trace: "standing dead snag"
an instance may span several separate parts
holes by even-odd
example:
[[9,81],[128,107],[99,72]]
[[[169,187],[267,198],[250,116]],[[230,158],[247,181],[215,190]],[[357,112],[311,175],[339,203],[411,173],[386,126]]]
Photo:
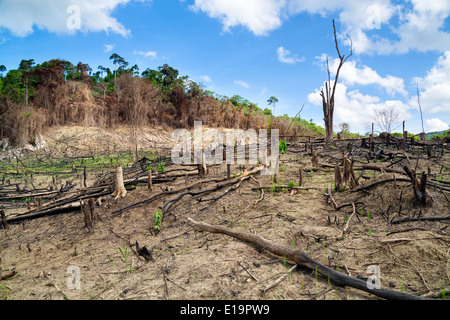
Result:
[[124,185],[123,172],[123,170],[121,166],[117,166],[115,171],[116,175],[116,185],[114,193],[111,195],[116,198],[114,199],[116,200],[120,197],[125,197],[127,193],[127,191]]
[[84,200],[81,200],[81,210],[83,214],[84,217],[85,227],[90,231],[93,226],[92,219],[90,213],[89,207],[87,203],[86,204]]
[[344,165],[343,180],[344,184],[348,184],[348,186],[352,189],[353,189],[359,185],[358,179],[357,179],[355,174],[354,169],[353,161],[349,159],[346,157],[344,157]]
[[342,179],[342,174],[340,168],[338,164],[336,164],[334,173],[335,179],[335,190],[336,192],[340,192],[343,186],[342,187],[343,182]]
[[416,172],[408,167],[404,165],[404,170],[407,174],[411,180],[413,188],[413,190],[416,201],[422,205],[426,205],[427,203],[426,184],[427,186],[427,174],[423,171],[420,181],[416,176]]
[[325,141],[328,148],[332,146],[333,140],[333,119],[336,89],[341,69],[347,59],[353,55],[353,46],[351,38],[348,35],[351,45],[351,52],[346,58],[345,55],[341,55],[338,44],[335,23],[333,19],[333,25],[336,48],[340,60],[338,68],[334,80],[334,84],[332,84],[331,79],[329,67],[328,58],[327,57],[327,62],[328,80],[325,84],[325,88],[322,89],[320,94],[322,98],[324,118],[325,125],[326,135]]
[[301,165],[299,168],[299,187],[302,187],[303,183],[303,168]]
[[313,168],[317,168],[319,165],[319,161],[318,157],[317,152],[316,150],[312,150],[312,158],[311,160]]

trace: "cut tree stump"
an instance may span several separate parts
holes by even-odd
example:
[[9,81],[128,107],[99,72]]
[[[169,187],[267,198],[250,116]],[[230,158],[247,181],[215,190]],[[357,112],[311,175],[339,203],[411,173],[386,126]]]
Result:
[[408,167],[404,165],[404,170],[407,174],[411,180],[413,188],[413,190],[416,201],[422,205],[426,205],[427,203],[427,195],[426,191],[427,179],[427,174],[423,171],[420,181],[416,176],[416,172]]
[[117,166],[115,170],[116,176],[116,185],[114,193],[113,192],[112,197],[115,197],[115,201],[116,200],[121,197],[125,197],[127,193],[127,191],[124,185],[123,171],[122,166]]

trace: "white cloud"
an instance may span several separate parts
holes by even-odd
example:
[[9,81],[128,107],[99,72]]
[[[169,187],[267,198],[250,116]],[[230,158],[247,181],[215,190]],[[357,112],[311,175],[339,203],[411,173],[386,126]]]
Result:
[[48,0],[37,1],[33,0],[23,0],[21,1],[0,1],[0,29],[7,29],[15,36],[24,37],[33,33],[35,28],[44,29],[50,32],[72,34],[78,31],[87,32],[96,32],[100,31],[117,33],[123,36],[128,36],[130,32],[124,26],[111,16],[113,10],[122,4],[127,4],[130,0],[99,0],[95,1],[83,0],[62,0],[58,1]]
[[294,64],[299,62],[303,62],[305,59],[303,56],[300,60],[297,55],[292,55],[291,52],[283,47],[279,47],[278,49],[277,47],[277,52],[278,60],[281,62],[289,64]]
[[199,78],[204,82],[208,83],[212,82],[212,80],[210,76],[206,75],[199,76]]
[[[378,74],[379,73],[366,65],[358,66],[356,61],[352,60],[348,60],[341,69],[339,81],[341,81],[345,84],[351,86],[356,85],[356,84],[365,86],[372,85],[376,85],[386,90],[388,94],[394,95],[397,93],[407,97],[407,91],[405,90],[404,79],[390,75],[382,76]],[[337,71],[340,61],[338,58],[329,60],[329,66],[331,75],[334,76]],[[321,68],[326,70],[326,56],[324,54],[317,58],[317,59]]]
[[425,128],[427,132],[434,132],[448,130],[449,128],[449,124],[448,124],[443,121],[439,119],[426,119],[426,128]]
[[141,55],[148,58],[156,59],[157,57],[157,52],[155,51],[139,51],[135,50],[134,53],[135,54]]
[[281,10],[288,0],[200,0],[195,0],[195,3],[190,8],[196,12],[203,11],[212,18],[218,19],[222,22],[224,31],[229,32],[232,27],[243,26],[258,36],[265,35],[278,28],[282,25],[282,15]]
[[250,89],[250,85],[246,82],[241,80],[235,80],[234,83],[248,89],[249,87]]
[[401,2],[389,0],[246,0],[196,0],[191,7],[195,12],[204,12],[212,18],[220,20],[223,25],[224,31],[230,31],[231,27],[243,26],[258,36],[268,34],[272,31],[277,29],[290,17],[301,13],[316,14],[325,17],[338,16],[337,29],[340,38],[349,45],[346,35],[350,35],[352,39],[355,53],[378,54],[400,54],[415,50],[423,52],[432,51],[444,52],[450,49],[450,31],[445,29],[445,21],[450,17],[450,0],[405,0]]
[[[391,100],[381,101],[380,97],[363,94],[357,90],[348,91],[348,87],[344,84],[338,82],[335,97],[335,104],[334,123],[337,124],[344,122],[348,123],[352,132],[358,132],[362,133],[366,132],[371,125],[372,122],[375,122],[375,111],[387,108],[392,108],[400,114],[401,121],[411,119],[411,115],[408,111],[412,107],[399,100]],[[322,101],[319,88],[312,93],[308,95],[308,101],[314,105],[322,107]]]
[[105,47],[104,52],[106,53],[112,51],[115,47],[115,45],[113,44],[105,44]]
[[[290,5],[290,15],[303,12],[328,16],[339,13],[339,24],[337,28],[341,38],[349,45],[346,34],[351,35],[355,53],[395,54],[406,53],[411,50],[415,50],[423,52],[436,50],[442,52],[450,49],[450,33],[444,29],[444,24],[450,13],[450,1],[446,0],[431,1],[427,0],[412,0],[400,2],[396,2],[389,0],[361,0],[357,1],[349,0],[291,0]],[[388,31],[392,35],[388,38],[378,30]]]
[[[426,76],[422,78],[418,77],[413,79],[414,85],[419,84],[420,100],[420,104],[424,112],[436,113],[441,112],[446,112],[450,113],[450,51],[446,51],[444,55],[439,58],[435,66],[428,72]],[[410,104],[418,107],[417,97],[411,99]]]

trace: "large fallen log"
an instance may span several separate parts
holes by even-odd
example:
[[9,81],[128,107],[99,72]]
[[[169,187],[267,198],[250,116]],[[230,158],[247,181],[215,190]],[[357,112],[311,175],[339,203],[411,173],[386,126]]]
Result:
[[7,217],[7,223],[16,223],[21,221],[33,219],[62,213],[71,212],[80,209],[81,205],[81,201],[93,198],[105,196],[110,194],[110,191],[106,191],[106,192],[87,194],[82,195],[62,201],[59,203],[53,204],[45,208],[45,209],[33,212],[29,212]]
[[286,258],[296,263],[299,267],[303,267],[316,272],[324,276],[337,285],[342,286],[349,286],[367,292],[384,299],[401,300],[424,300],[424,298],[410,294],[405,293],[383,288],[371,288],[366,281],[356,278],[347,275],[332,269],[316,261],[300,250],[296,250],[273,243],[261,237],[251,233],[246,233],[237,231],[221,226],[215,226],[188,218],[188,224],[194,229],[201,232],[206,232],[224,234],[253,244],[263,249],[275,254]]

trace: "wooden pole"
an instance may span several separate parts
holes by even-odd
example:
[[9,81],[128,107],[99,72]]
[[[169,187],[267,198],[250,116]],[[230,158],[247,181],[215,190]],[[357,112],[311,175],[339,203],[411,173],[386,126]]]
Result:
[[95,202],[94,198],[90,198],[89,201],[90,216],[90,220],[93,227],[93,223],[97,221],[97,216],[95,210]]
[[303,184],[303,169],[301,165],[299,168],[299,186],[301,187]]
[[87,187],[87,183],[86,181],[87,179],[86,166],[84,168],[83,177],[84,181],[83,179],[83,184],[85,188]]
[[315,168],[317,168],[319,163],[318,156],[317,157],[317,152],[316,150],[312,150],[312,160],[311,158],[312,166]]
[[147,173],[148,175],[148,190],[150,190],[151,192],[152,188],[152,173],[149,169]]
[[405,130],[405,121],[403,121],[403,150],[406,150],[406,146],[407,132]]
[[336,164],[335,169],[335,173],[334,171],[335,179],[335,191],[339,193],[342,188],[342,176],[341,171],[338,164],[337,166]]

